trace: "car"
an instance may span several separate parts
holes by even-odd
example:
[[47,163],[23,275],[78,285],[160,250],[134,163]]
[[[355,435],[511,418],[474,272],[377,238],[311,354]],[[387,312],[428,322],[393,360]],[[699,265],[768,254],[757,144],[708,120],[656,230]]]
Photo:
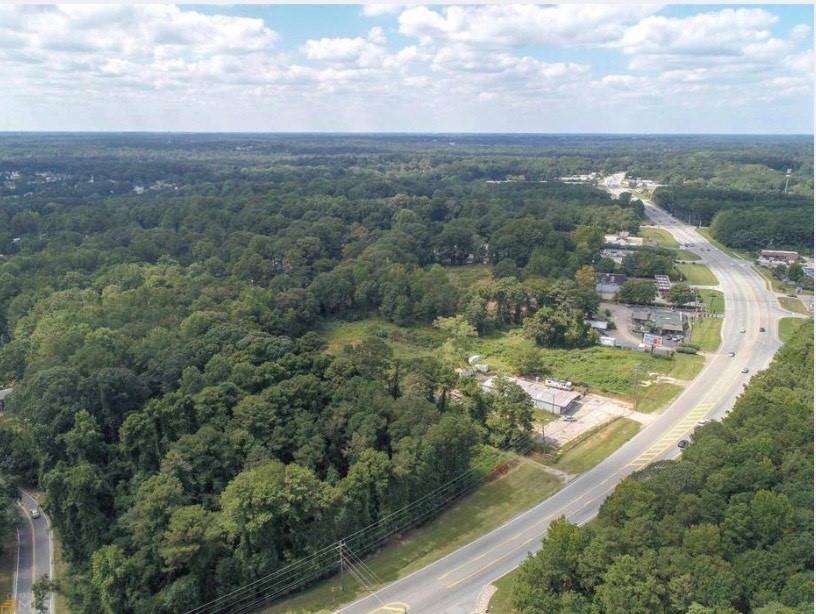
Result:
[[682,440],[681,440],[677,443],[677,447],[681,449],[687,448],[690,442],[688,440],[684,439]]
[[40,512],[37,508],[33,508],[30,510],[31,518],[36,519],[40,517]]
[[735,356],[735,352],[731,351],[733,352],[729,352],[728,355],[729,357],[733,357]]
[[573,422],[577,421],[577,418],[575,416],[567,415],[568,416],[563,416],[563,420],[569,422]]
[[745,333],[746,331],[743,327],[741,330],[740,328],[740,333]]
[[759,332],[766,332],[766,331],[765,327],[760,327],[759,330]]
[[744,367],[741,371],[741,373],[745,374],[749,373],[749,369],[746,367]]

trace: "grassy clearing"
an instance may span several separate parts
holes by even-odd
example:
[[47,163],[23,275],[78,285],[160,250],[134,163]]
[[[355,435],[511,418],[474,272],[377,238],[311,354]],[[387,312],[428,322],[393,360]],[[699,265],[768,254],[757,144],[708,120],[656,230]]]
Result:
[[[625,349],[596,346],[588,348],[571,350],[539,348],[542,363],[554,377],[566,379],[597,392],[629,399],[636,365],[642,373],[658,373],[682,379],[692,379],[702,365],[701,356],[677,355],[672,361]],[[328,353],[337,353],[345,345],[352,344],[369,335],[375,335],[385,340],[397,358],[406,359],[434,354],[444,340],[444,336],[431,327],[400,327],[375,318],[353,322],[336,322],[329,325],[323,331],[328,341]],[[473,340],[470,351],[482,356],[493,372],[515,374],[513,358],[521,347],[532,346],[532,342],[522,337],[520,327]]]
[[686,380],[692,380],[699,372],[704,367],[705,359],[702,355],[675,354],[672,367],[668,375],[677,379]]
[[693,321],[690,340],[691,343],[699,346],[702,351],[709,352],[714,352],[719,348],[721,341],[721,334],[722,318],[711,317],[713,318],[700,318]]
[[778,335],[781,341],[785,343],[794,337],[797,331],[802,324],[807,321],[806,319],[793,317],[780,318],[779,322]]
[[444,267],[450,280],[460,289],[464,289],[475,288],[487,284],[492,278],[492,270],[489,265],[479,264],[474,265],[454,266]]
[[546,463],[560,470],[573,474],[582,473],[592,468],[616,450],[635,435],[641,428],[640,423],[624,418],[619,418],[590,431],[560,448],[554,463]]
[[652,241],[660,247],[671,248],[675,248],[679,247],[679,244],[669,232],[663,229],[655,228],[645,228],[641,227],[639,232],[640,236],[647,240]]
[[13,582],[16,563],[17,541],[17,535],[12,525],[5,539],[0,546],[0,603],[11,597],[13,590]]
[[648,387],[645,392],[638,401],[637,407],[637,411],[645,413],[650,413],[664,408],[679,395],[683,388],[679,385],[668,383],[657,383]]
[[699,289],[698,291],[702,302],[705,304],[709,312],[715,314],[723,314],[724,312],[725,302],[724,295],[721,291],[710,289]]
[[[436,519],[423,527],[410,532],[366,560],[367,564],[377,571],[378,577],[385,583],[391,582],[436,560],[498,526],[551,495],[560,487],[560,481],[529,462],[517,462],[508,472],[480,487],[476,492],[457,503]],[[328,612],[363,595],[365,591],[346,578],[342,592],[339,579],[334,577],[305,592],[266,610],[271,613],[316,612]]]
[[708,267],[702,264],[692,263],[677,263],[674,268],[680,271],[691,285],[718,285],[717,279],[713,274]]
[[675,257],[677,260],[692,261],[696,261],[701,259],[701,256],[693,252],[683,249],[679,249],[675,251]]
[[733,257],[748,260],[754,260],[752,255],[749,251],[735,249],[724,245],[713,237],[708,227],[697,228],[697,232],[722,251],[732,256]]
[[810,315],[806,308],[802,301],[797,298],[789,297],[778,297],[779,302],[782,307],[787,310],[797,313],[805,315]]
[[517,568],[492,583],[497,589],[490,601],[488,611],[492,614],[516,614],[512,606],[513,586],[513,582],[517,572]]
[[369,336],[376,336],[386,341],[394,353],[395,357],[405,359],[430,355],[445,339],[444,335],[432,327],[425,326],[402,327],[377,318],[371,318],[352,322],[344,321],[334,321],[326,325],[322,332],[327,339],[328,345],[327,351],[331,354],[335,354],[341,351],[344,346],[352,345]]

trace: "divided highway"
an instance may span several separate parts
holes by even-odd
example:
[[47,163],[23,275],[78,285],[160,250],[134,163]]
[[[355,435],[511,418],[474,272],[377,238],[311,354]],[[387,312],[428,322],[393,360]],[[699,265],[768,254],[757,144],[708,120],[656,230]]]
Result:
[[[498,528],[439,560],[339,610],[348,614],[364,614],[404,612],[428,614],[458,614],[476,612],[478,596],[488,584],[513,569],[538,548],[551,521],[561,516],[578,523],[584,523],[596,515],[602,503],[620,481],[630,474],[657,460],[678,455],[677,441],[689,435],[702,418],[723,416],[729,410],[751,376],[768,365],[781,344],[777,337],[778,319],[787,315],[779,306],[776,297],[766,289],[764,280],[746,262],[732,257],[713,246],[693,228],[675,219],[647,201],[646,213],[653,222],[672,233],[679,242],[698,254],[719,280],[719,289],[725,294],[725,315],[720,351],[707,355],[704,368],[675,401],[632,439],[595,467],[567,484],[556,494]],[[747,366],[749,374],[740,373]]]

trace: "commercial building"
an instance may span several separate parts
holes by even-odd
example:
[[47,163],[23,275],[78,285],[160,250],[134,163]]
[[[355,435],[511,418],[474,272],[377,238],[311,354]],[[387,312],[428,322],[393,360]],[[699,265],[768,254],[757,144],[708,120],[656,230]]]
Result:
[[[576,391],[548,386],[543,382],[514,377],[506,377],[505,379],[516,384],[524,390],[532,400],[535,407],[559,415],[567,413],[574,409],[582,395]],[[485,391],[490,392],[495,389],[497,377],[489,377],[482,385]]]
[[762,262],[771,264],[782,263],[791,264],[799,260],[799,253],[795,251],[775,250],[761,250],[759,260]]

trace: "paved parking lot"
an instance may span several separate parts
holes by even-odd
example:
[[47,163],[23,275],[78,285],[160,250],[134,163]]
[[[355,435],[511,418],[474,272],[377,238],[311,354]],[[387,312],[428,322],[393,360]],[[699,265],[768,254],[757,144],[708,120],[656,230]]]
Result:
[[572,413],[576,420],[572,422],[560,418],[545,425],[539,429],[538,435],[540,439],[557,446],[561,446],[584,433],[621,416],[646,424],[653,420],[654,416],[633,411],[630,405],[624,402],[594,394],[588,394],[583,397],[577,410]]

